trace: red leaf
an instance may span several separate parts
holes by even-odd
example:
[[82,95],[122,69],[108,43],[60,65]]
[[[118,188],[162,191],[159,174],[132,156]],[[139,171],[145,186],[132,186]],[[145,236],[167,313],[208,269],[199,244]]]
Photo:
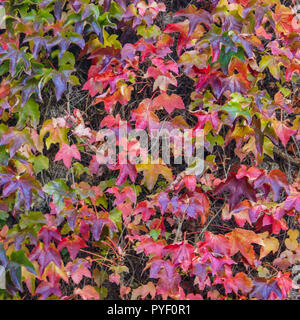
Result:
[[131,186],[126,186],[120,191],[121,190],[117,187],[114,187],[110,188],[105,191],[106,192],[114,194],[116,198],[114,201],[114,205],[118,205],[125,202],[127,199],[131,200],[131,202],[135,203],[136,201],[136,193]]
[[[254,188],[257,189],[264,186],[264,184],[265,184],[269,185],[272,189],[274,194],[274,201],[278,201],[280,197],[280,189],[284,189],[288,195],[289,193],[289,183],[288,183],[286,175],[278,169],[274,169],[268,174],[266,174],[262,173],[260,177],[254,182]],[[265,193],[268,194],[268,190],[265,190]]]
[[163,93],[161,94],[153,100],[153,107],[156,107],[163,106],[168,113],[170,114],[176,109],[185,109],[184,104],[181,97],[175,94],[171,94],[170,97],[167,93]]
[[90,278],[91,278],[91,273],[89,269],[90,267],[90,263],[87,261],[82,259],[78,259],[78,260],[70,262],[66,265],[66,270],[71,277],[75,284],[79,284],[84,276]]
[[290,81],[293,73],[298,73],[299,77],[300,75],[300,64],[292,63],[290,63],[287,67],[285,75],[286,79],[286,81]]
[[40,230],[38,234],[38,237],[43,240],[44,245],[46,249],[47,249],[51,241],[52,240],[61,241],[61,236],[56,227],[53,227],[43,226]]
[[162,257],[163,255],[163,250],[167,244],[162,241],[154,241],[153,238],[149,237],[144,240],[143,239],[137,247],[137,253],[144,251],[144,253],[148,256],[154,253],[155,257]]
[[84,240],[77,235],[72,234],[72,235],[69,236],[62,239],[62,240],[58,246],[58,250],[60,251],[64,248],[67,248],[68,251],[72,260],[74,260],[76,257],[81,248],[87,247],[87,246]]
[[76,160],[81,160],[81,156],[78,150],[76,145],[74,144],[70,146],[64,143],[58,152],[55,157],[55,161],[63,160],[64,163],[67,168],[69,169],[71,165],[72,159],[73,158],[78,159]]
[[116,168],[120,170],[118,177],[116,181],[116,185],[122,185],[126,180],[128,176],[132,182],[135,182],[137,175],[136,167],[133,165],[129,163],[130,164],[121,164]]
[[297,130],[292,129],[288,127],[283,123],[280,121],[273,121],[273,125],[276,133],[277,135],[280,139],[282,143],[285,147],[291,136],[295,135],[297,132]]
[[230,211],[239,203],[242,198],[242,197],[246,197],[248,199],[252,201],[256,201],[256,193],[254,189],[249,183],[247,178],[246,177],[240,178],[242,179],[237,179],[235,173],[231,172],[225,182],[221,183],[215,190],[215,194],[219,194],[224,192],[228,190],[230,192],[229,203],[229,207]]
[[197,244],[199,248],[204,247],[202,246],[209,247],[212,251],[214,253],[219,254],[227,256],[230,254],[230,244],[228,238],[227,238],[223,235],[215,235],[210,232],[206,232],[205,235],[205,240],[204,242],[200,242]]
[[99,300],[99,294],[93,286],[87,285],[81,289],[77,288],[74,292],[76,295],[80,295],[81,296],[83,300]]
[[145,99],[139,104],[138,108],[133,110],[131,114],[131,119],[132,121],[136,121],[136,128],[139,129],[144,129],[148,127],[148,128],[157,129],[159,126],[159,120],[158,116],[154,113],[156,109],[153,105],[152,101],[149,99]]
[[183,240],[182,242],[166,246],[163,251],[165,253],[171,253],[172,255],[172,260],[175,266],[176,266],[180,265],[183,271],[187,271],[191,265],[194,257],[194,252],[195,248],[190,244],[189,244]]
[[143,221],[147,221],[152,217],[150,216],[155,215],[156,212],[155,211],[148,202],[149,201],[143,201],[139,203],[135,209],[133,214],[135,214],[142,213],[142,217]]
[[61,266],[61,258],[57,250],[53,244],[50,244],[48,248],[46,250],[40,242],[34,249],[30,255],[29,259],[32,261],[35,260],[39,263],[40,269],[39,268],[40,274],[41,276],[47,266],[51,261],[59,267]]

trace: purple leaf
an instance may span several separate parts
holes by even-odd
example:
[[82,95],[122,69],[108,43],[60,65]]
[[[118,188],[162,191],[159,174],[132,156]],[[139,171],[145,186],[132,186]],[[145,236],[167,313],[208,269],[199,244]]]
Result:
[[268,300],[269,297],[272,292],[276,294],[279,299],[281,299],[282,295],[281,291],[276,281],[272,279],[273,280],[268,281],[264,279],[253,280],[254,286],[254,288],[250,294],[250,298],[254,298],[254,297],[260,300]]
[[108,218],[104,218],[99,218],[94,222],[92,226],[91,231],[95,240],[98,241],[102,232],[104,225],[106,225],[115,232],[117,230],[116,226],[113,221]]

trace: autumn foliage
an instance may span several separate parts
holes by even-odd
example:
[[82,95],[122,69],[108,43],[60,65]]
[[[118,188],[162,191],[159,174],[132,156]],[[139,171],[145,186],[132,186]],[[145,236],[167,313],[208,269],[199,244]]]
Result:
[[[5,288],[0,288],[0,299],[164,299],[193,300],[260,299],[289,299],[298,294],[292,267],[300,263],[300,246],[298,242],[300,217],[300,106],[298,97],[300,69],[300,23],[294,1],[266,0],[157,1],[147,0],[0,0],[0,264],[5,270]],[[116,140],[118,151],[116,163],[104,165],[97,151],[101,146],[100,130],[106,128],[118,133],[120,121],[126,121],[128,131],[157,129],[202,130],[204,134],[204,170],[201,175],[193,174],[193,164],[157,163],[124,163],[119,160],[124,156],[121,137]],[[137,140],[127,140],[128,149],[135,151]],[[175,159],[175,144],[171,141],[171,160]]]

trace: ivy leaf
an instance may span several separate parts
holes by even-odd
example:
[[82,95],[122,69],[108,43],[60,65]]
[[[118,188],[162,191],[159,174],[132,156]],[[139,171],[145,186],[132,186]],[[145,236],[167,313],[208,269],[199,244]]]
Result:
[[270,237],[268,232],[266,232],[261,234],[260,234],[262,238],[262,245],[260,253],[260,260],[266,256],[271,252],[275,254],[278,251],[279,247],[279,240],[274,237]]
[[155,211],[153,207],[146,201],[141,201],[143,202],[138,203],[134,211],[134,215],[137,214],[142,213],[142,218],[144,221],[148,221],[151,217],[151,216],[155,215]]
[[[264,186],[266,184],[270,186],[272,188],[274,196],[274,200],[275,202],[279,200],[280,196],[280,189],[284,189],[288,196],[290,192],[289,188],[289,184],[286,175],[278,169],[274,169],[268,174],[263,173],[255,180],[254,184],[254,188],[257,189]],[[264,188],[265,193],[267,194],[269,193],[268,189]]]
[[259,278],[253,281],[254,287],[252,291],[249,296],[251,297],[249,298],[255,298],[263,300],[268,300],[271,294],[271,293],[275,293],[280,300],[282,296],[282,295],[281,291],[276,280],[273,279],[269,280],[261,279]]
[[87,261],[82,259],[78,259],[75,261],[70,261],[66,266],[66,270],[70,275],[72,279],[75,284],[79,284],[84,276],[90,278],[92,277],[89,269],[90,267],[90,263]]
[[22,215],[19,224],[20,228],[23,229],[34,227],[41,228],[42,225],[46,224],[47,221],[43,213],[41,212],[33,211],[31,211],[27,214],[29,215]]
[[153,100],[153,104],[152,104],[154,108],[156,107],[163,106],[168,113],[170,114],[176,109],[185,109],[184,104],[181,97],[175,94],[171,94],[170,96],[166,93],[162,93]]
[[8,259],[4,248],[2,244],[0,246],[0,257],[1,265],[4,267],[6,267],[8,263]]
[[70,0],[71,5],[75,12],[78,13],[81,7],[82,3],[82,1],[80,0]]
[[71,235],[62,239],[58,246],[58,251],[60,251],[64,248],[67,248],[68,251],[72,260],[74,260],[76,257],[81,248],[83,248],[87,246],[85,242],[82,238],[77,235],[73,235],[75,234]]
[[151,237],[147,237],[141,241],[137,247],[137,253],[144,251],[145,254],[149,256],[149,255],[153,254],[156,257],[162,258],[163,256],[163,250],[166,245],[165,241],[153,241],[155,240]]
[[133,110],[131,114],[131,120],[136,121],[136,128],[139,129],[145,129],[146,127],[150,128],[151,127],[153,129],[158,128],[159,124],[159,120],[158,116],[153,112],[155,112],[157,107],[154,106],[152,101],[149,99],[145,99],[139,104],[138,108]]
[[295,208],[296,211],[300,212],[300,193],[294,192],[292,192],[291,195],[288,196],[284,203],[284,209],[287,210],[287,211],[293,209],[291,208]]
[[56,123],[55,119],[49,119],[44,122],[41,129],[40,134],[40,138],[42,141],[44,137],[49,131],[49,137],[47,137],[46,142],[46,146],[48,150],[52,144],[59,143],[60,147],[64,144],[68,144],[68,140],[67,135],[69,128],[63,126],[58,123]]
[[180,266],[184,272],[186,272],[192,264],[192,261],[194,257],[194,254],[195,248],[190,244],[185,241],[184,241],[177,243],[169,245],[168,245],[164,248],[163,253],[171,253],[172,255],[172,260],[175,266],[181,265]]
[[158,87],[162,92],[166,92],[168,89],[168,87],[170,84],[174,86],[177,86],[177,80],[173,76],[159,75],[158,75],[153,85],[153,91],[155,91]]
[[182,51],[185,47],[187,44],[189,40],[188,32],[189,30],[189,23],[187,19],[186,21],[172,24],[168,24],[164,30],[163,29],[164,33],[179,33],[177,48],[177,55],[180,56]]
[[138,172],[142,171],[144,172],[144,176],[143,183],[145,183],[148,189],[148,190],[152,190],[154,187],[160,174],[165,177],[168,182],[171,183],[173,179],[172,170],[169,168],[164,164],[138,164],[137,163],[136,168]]
[[218,186],[215,191],[215,194],[219,194],[225,192],[223,191],[228,191],[230,192],[229,201],[229,207],[230,211],[240,202],[243,197],[244,197],[252,201],[256,201],[256,193],[254,189],[249,183],[247,178],[246,177],[240,178],[242,179],[237,179],[235,173],[231,172],[225,182],[223,182],[219,185]]
[[136,193],[133,189],[132,187],[128,186],[124,187],[120,192],[120,189],[118,187],[114,187],[110,188],[105,191],[106,192],[114,194],[116,198],[114,201],[114,205],[117,205],[126,201],[126,199],[129,199],[131,202],[136,203]]
[[4,50],[0,48],[0,62],[2,63],[6,60],[10,60],[10,72],[13,78],[16,74],[17,70],[17,66],[21,59],[23,62],[25,67],[25,71],[29,74],[30,74],[30,63],[28,58],[25,52],[21,48],[21,50],[17,48],[13,45],[9,43],[7,50]]
[[255,255],[255,253],[253,247],[250,243],[263,244],[261,237],[261,236],[250,230],[236,228],[231,232],[226,234],[225,236],[229,239],[230,243],[231,256],[239,252],[246,258],[250,265],[254,265]]
[[58,206],[61,210],[64,208],[65,204],[64,199],[67,198],[72,198],[74,195],[64,180],[60,179],[56,179],[56,180],[50,182],[43,186],[43,191],[53,197],[54,204]]
[[286,81],[290,81],[293,74],[296,73],[300,76],[300,64],[293,63],[289,63],[287,67],[285,75]]
[[259,64],[259,68],[260,68],[262,72],[264,69],[268,67],[270,71],[270,72],[275,79],[278,80],[280,79],[280,64],[277,56],[270,55],[266,55],[264,56],[263,56]]
[[11,261],[21,266],[23,266],[30,272],[36,275],[36,272],[32,263],[28,259],[24,250],[19,250],[13,252],[10,257]]
[[0,99],[2,99],[8,96],[10,92],[10,84],[6,81],[3,80],[0,85]]
[[52,80],[54,84],[55,88],[57,102],[58,101],[61,99],[62,95],[67,88],[67,82],[69,81],[71,73],[73,72],[73,68],[72,70],[64,70],[60,72],[56,71],[53,71],[51,75],[52,76]]
[[225,289],[225,293],[228,294],[232,292],[233,291],[238,294],[239,289],[242,293],[247,294],[252,291],[253,285],[252,280],[244,273],[243,272],[239,272],[233,276],[230,274],[226,274],[226,276],[225,277],[221,277],[217,276],[214,281],[214,284],[223,284]]
[[3,186],[3,191],[2,193],[4,197],[7,197],[14,192],[18,191],[22,199],[25,203],[26,210],[29,210],[32,202],[32,195],[34,189],[40,197],[44,198],[44,195],[42,191],[40,183],[27,173],[20,176],[16,174],[16,173],[9,169],[2,169],[2,171],[0,167],[0,186]]
[[255,143],[257,150],[260,155],[262,155],[263,151],[264,139],[264,135],[261,129],[261,120],[255,116],[252,118],[252,122],[251,125],[254,130],[255,139]]
[[201,91],[207,87],[209,85],[211,86],[214,91],[215,94],[218,99],[220,98],[224,90],[223,89],[223,85],[220,79],[220,75],[219,72],[215,70],[211,70],[210,64],[209,66],[208,64],[207,68],[202,69],[198,69],[198,68],[194,66],[193,69],[199,77],[196,86],[196,91]]
[[77,288],[76,290],[75,288],[74,294],[79,295],[81,296],[83,300],[99,300],[99,294],[94,287],[90,286],[91,285],[87,285],[81,289]]
[[273,120],[272,123],[275,131],[277,135],[281,141],[285,148],[291,136],[294,136],[297,132],[297,130],[295,130],[287,126],[283,123],[281,121],[277,121]]
[[41,299],[45,300],[46,299],[51,295],[55,295],[59,297],[62,296],[59,286],[59,284],[55,281],[44,281],[43,279],[36,289],[35,294],[37,294],[41,295]]
[[55,241],[60,242],[61,240],[61,236],[56,227],[52,226],[52,227],[47,226],[43,226],[40,230],[38,234],[38,237],[43,240],[44,246],[46,249],[48,248],[50,243],[53,240],[57,240]]
[[[10,279],[12,282],[12,283],[16,288],[18,290],[21,292],[23,292],[23,290],[21,282],[22,281],[21,276],[21,269],[20,265],[15,263],[11,261],[8,262],[7,268],[9,271]],[[8,287],[8,280],[7,282],[7,289]]]
[[23,131],[21,131],[14,129],[16,128],[10,127],[6,133],[2,134],[0,141],[0,145],[9,145],[9,149],[10,157],[12,158],[22,145],[26,144],[32,145],[32,141],[29,133],[26,127]]
[[180,210],[180,212],[185,214],[189,217],[195,219],[199,216],[201,217],[201,224],[204,225],[207,219],[209,211],[209,201],[207,197],[204,193],[197,193],[199,192],[191,194],[183,195],[179,200],[178,204],[177,205],[176,197],[173,197],[172,202],[173,207],[175,211]]
[[107,214],[103,214],[103,215],[95,220],[92,224],[91,231],[95,240],[98,241],[99,241],[104,225],[107,225],[108,228],[114,231],[117,231],[117,228],[114,222],[110,219],[109,218]]
[[219,56],[218,61],[220,64],[222,70],[225,74],[226,76],[228,73],[228,67],[231,61],[233,56],[240,58],[238,59],[244,60],[244,53],[241,47],[234,49],[237,51],[229,50],[229,51],[225,49],[225,46],[222,46],[221,51]]
[[297,230],[288,230],[288,238],[285,239],[285,244],[287,248],[287,249],[292,250],[292,251],[297,249],[299,244],[297,240],[299,235],[299,231]]
[[150,293],[150,295],[153,300],[156,294],[156,289],[154,284],[150,281],[147,284],[139,286],[138,288],[132,290],[131,300],[137,300],[139,296],[140,297],[144,300]]
[[56,161],[63,160],[63,161],[65,165],[68,169],[71,167],[72,158],[74,158],[78,160],[81,160],[81,156],[76,145],[74,144],[70,146],[67,144],[63,144],[58,152],[55,157],[54,161]]
[[239,93],[244,94],[250,89],[251,83],[251,82],[246,79],[240,74],[234,74],[236,73],[232,74],[232,75],[222,79],[223,89],[222,93],[223,91],[224,93],[227,89],[228,90],[232,93],[238,92]]
[[49,158],[43,155],[38,155],[38,156],[33,158],[33,167],[36,174],[37,174],[44,170],[48,170],[49,166]]
[[33,127],[36,129],[39,123],[40,115],[39,106],[33,98],[31,97],[26,103],[24,107],[21,110],[19,114],[20,114],[20,116],[18,122],[16,126],[17,129],[20,129],[25,126],[26,123],[29,118],[31,119]]
[[190,5],[187,9],[182,9],[178,11],[175,15],[176,16],[184,16],[188,18],[190,23],[189,28],[188,36],[190,36],[193,32],[198,24],[202,23],[209,28],[212,23],[212,16],[206,11],[202,9],[197,10],[197,9],[194,5]]
[[129,163],[127,164],[121,164],[115,169],[119,169],[120,171],[118,177],[116,181],[116,185],[122,185],[126,180],[128,176],[132,182],[135,182],[137,175],[136,166]]
[[45,269],[49,264],[51,261],[59,267],[61,266],[61,258],[55,246],[51,243],[47,249],[46,250],[40,242],[33,250],[28,258],[32,261],[36,260],[38,263],[40,267],[39,271],[41,276],[42,275],[43,275]]

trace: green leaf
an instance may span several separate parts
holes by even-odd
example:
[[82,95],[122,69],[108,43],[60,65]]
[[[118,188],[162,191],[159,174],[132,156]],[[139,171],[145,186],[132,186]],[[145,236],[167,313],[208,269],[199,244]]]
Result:
[[104,281],[108,279],[108,275],[106,271],[102,270],[100,270],[97,268],[95,268],[93,274],[93,278],[97,285],[98,286],[100,287]]
[[30,163],[32,160],[33,164],[33,167],[36,174],[37,174],[44,170],[48,170],[49,166],[49,160],[46,156],[42,155],[38,155],[37,157],[31,158]]
[[20,130],[21,129],[25,126],[28,119],[31,119],[32,124],[35,129],[36,129],[39,123],[40,115],[39,106],[36,102],[34,98],[31,97],[27,102],[20,112],[20,116],[17,124],[17,128]]
[[33,226],[38,227],[40,228],[41,226],[47,223],[47,221],[45,217],[42,212],[38,212],[37,210],[36,212],[30,211],[28,215],[23,214],[21,217],[19,224],[20,228],[23,229],[29,227],[29,228]]
[[36,272],[33,265],[29,260],[26,255],[24,250],[18,250],[20,251],[16,251],[11,254],[11,261],[12,261],[20,265],[25,267],[28,271],[36,275]]
[[226,75],[228,72],[228,66],[230,62],[232,57],[235,56],[239,58],[240,60],[244,61],[245,59],[245,55],[243,49],[240,47],[237,48],[237,52],[230,50],[228,52],[224,49],[227,47],[223,46],[222,47],[218,61],[219,61],[222,70]]
[[61,66],[69,64],[73,67],[74,67],[75,63],[75,58],[73,54],[70,52],[68,51],[67,50],[61,59],[59,59],[59,65]]
[[101,287],[99,290],[99,296],[100,300],[104,300],[108,295],[108,291],[106,287],[102,286]]
[[4,144],[3,146],[0,146],[0,165],[6,166],[9,158],[9,153],[7,152],[7,148]]
[[156,38],[161,34],[161,31],[159,27],[155,25],[151,26],[152,27],[147,27],[143,25],[140,25],[137,29],[137,34],[138,34],[144,37],[145,39]]
[[48,194],[53,196],[53,200],[56,205],[61,209],[63,209],[65,204],[64,203],[64,198],[70,198],[74,195],[64,180],[60,179],[56,179],[56,180],[50,182],[43,187],[43,191]]
[[153,229],[151,230],[150,231],[150,236],[156,241],[160,235],[161,231],[161,229]]
[[229,119],[230,123],[232,124],[237,117],[241,116],[245,118],[248,122],[249,123],[251,123],[252,116],[251,115],[250,109],[249,107],[251,103],[251,99],[247,99],[242,96],[241,94],[237,93],[232,93],[232,99],[226,104],[222,106],[219,110],[222,110],[227,112]]
[[9,216],[9,214],[7,212],[3,211],[0,210],[0,220],[6,221],[6,220]]
[[109,216],[109,217],[117,226],[120,231],[122,230],[122,211],[115,208],[114,209],[110,211]]

